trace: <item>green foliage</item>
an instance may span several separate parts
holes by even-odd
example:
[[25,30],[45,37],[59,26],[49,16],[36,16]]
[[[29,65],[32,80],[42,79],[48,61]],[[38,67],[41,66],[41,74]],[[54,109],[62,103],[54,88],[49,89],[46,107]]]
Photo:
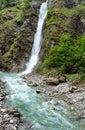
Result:
[[[27,32],[28,33],[30,32],[29,27],[27,28],[23,26],[21,25],[23,25],[25,20],[30,17],[30,16],[33,12],[32,8],[28,6],[29,4],[29,0],[16,0],[18,1],[10,0],[3,0],[4,2],[1,1],[0,6],[1,7],[0,10],[0,49],[1,47],[0,58],[1,60],[0,69],[3,69],[7,71],[11,70],[13,67],[14,66],[19,65],[17,64],[21,64],[20,63],[23,58],[26,51],[27,50],[28,52],[26,45],[25,47],[25,43],[28,43],[28,38],[23,38],[26,37],[26,36],[23,37],[22,35]],[[10,3],[7,5],[6,1]],[[29,47],[29,44],[28,45]]]
[[12,0],[1,0],[0,3],[1,8],[2,7],[6,7],[9,6],[9,5],[11,1]]
[[63,34],[61,37],[58,45],[56,45],[51,49],[50,50],[42,66],[44,68],[54,68],[54,67],[60,70],[65,73],[70,73],[81,72],[85,72],[85,36],[82,36],[76,39],[73,39],[70,34]]
[[30,7],[30,3],[29,0],[22,0],[21,3],[21,8],[24,9],[28,9]]
[[67,79],[70,80],[70,81],[76,83],[74,82],[78,82],[85,81],[85,73],[79,73],[81,74],[78,73],[76,74],[74,74],[66,75]]

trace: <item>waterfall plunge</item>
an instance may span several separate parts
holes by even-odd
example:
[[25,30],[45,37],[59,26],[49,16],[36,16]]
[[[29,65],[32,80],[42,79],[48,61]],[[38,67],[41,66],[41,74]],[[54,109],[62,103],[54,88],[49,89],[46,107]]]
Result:
[[19,73],[19,75],[22,75],[27,74],[32,72],[39,59],[39,53],[41,48],[42,38],[42,33],[43,25],[47,12],[47,1],[43,3],[42,4],[40,10],[39,18],[37,28],[37,30],[35,34],[33,46],[31,54],[29,61],[29,62],[26,63],[26,69],[22,72]]

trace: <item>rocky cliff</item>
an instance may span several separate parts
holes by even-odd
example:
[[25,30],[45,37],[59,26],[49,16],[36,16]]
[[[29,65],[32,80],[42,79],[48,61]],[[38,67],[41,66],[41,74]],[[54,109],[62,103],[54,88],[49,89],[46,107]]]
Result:
[[[81,67],[83,68],[83,73],[85,70],[85,66],[84,68],[85,60],[85,56],[84,52],[85,50],[79,49],[82,46],[82,48],[84,48],[85,42],[85,1],[83,0],[49,0],[48,12],[46,20],[45,28],[44,32],[43,49],[43,54],[42,59],[43,63],[41,68],[40,69],[40,70],[44,70],[45,68],[49,69],[53,68],[57,69],[57,68],[61,71],[65,72],[66,73],[74,73],[79,72]],[[78,60],[82,59],[83,62],[78,64]],[[82,54],[77,54],[78,52],[82,51]],[[82,55],[83,54],[83,55],[81,59],[79,55]],[[69,41],[69,46],[67,42],[67,41]],[[74,50],[78,50],[77,51],[74,52]],[[75,53],[77,56],[74,56]],[[81,39],[79,42],[79,38]],[[69,52],[67,51],[66,50],[69,50]],[[66,44],[66,45],[63,44],[67,43]],[[81,65],[82,63],[83,65],[83,66]],[[80,44],[81,44],[83,45],[79,45]],[[68,46],[67,48],[65,47]],[[55,54],[54,52],[55,50]],[[74,53],[72,53],[73,51]],[[66,64],[65,62],[66,60]],[[73,48],[75,49],[72,49]],[[65,51],[65,54],[64,52]],[[56,56],[57,55],[59,56]]]
[[24,64],[28,58],[30,54],[33,42],[34,36],[34,34],[36,30],[37,23],[39,11],[39,7],[41,3],[41,1],[40,0],[34,1],[36,2],[29,0],[15,0],[13,1],[5,4],[3,0],[1,4],[0,2],[0,70],[13,71],[21,71],[25,66]]

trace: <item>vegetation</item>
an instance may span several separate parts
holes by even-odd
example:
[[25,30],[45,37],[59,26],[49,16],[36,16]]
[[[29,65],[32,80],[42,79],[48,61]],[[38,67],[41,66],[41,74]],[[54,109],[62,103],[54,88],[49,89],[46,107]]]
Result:
[[[73,77],[79,78],[77,79],[84,77],[85,69],[85,32],[83,24],[81,20],[85,18],[85,6],[83,5],[74,6],[74,7],[69,9],[64,6],[63,7],[62,1],[58,1],[56,0],[54,3],[54,5],[49,7],[48,13],[47,15],[45,27],[44,34],[44,42],[43,40],[44,46],[42,60],[42,64],[38,70],[39,72],[44,73],[51,71],[49,72],[52,74],[60,73],[61,72],[70,75],[76,75]],[[69,77],[71,76],[67,76]],[[79,76],[76,76],[77,75]]]
[[58,69],[64,73],[70,73],[85,72],[85,36],[81,36],[76,39],[72,38],[73,37],[69,34],[63,34],[63,36],[62,34],[59,42],[57,46],[56,44],[53,48],[50,49],[48,54],[42,66],[46,68],[54,68],[54,67]]
[[[1,61],[0,65],[0,69],[8,71],[12,69],[12,68],[21,64],[19,63],[25,59],[28,53],[28,55],[29,55],[33,41],[30,39],[32,39],[35,28],[35,27],[34,23],[32,28],[31,25],[32,27],[32,22],[30,22],[30,25],[28,25],[28,18],[29,20],[29,21],[33,21],[34,20],[35,25],[36,23],[36,19],[37,15],[35,11],[31,8],[31,2],[30,4],[29,0],[2,0],[0,4],[0,51],[0,61]],[[30,34],[30,38],[26,35]],[[35,20],[33,17],[33,16],[35,16]],[[31,16],[32,15],[32,18]],[[30,44],[27,44],[28,43]]]
[[0,7],[4,8],[9,6],[12,1],[13,0],[0,0]]
[[[72,74],[66,75],[67,79],[74,83],[81,83],[85,84],[85,73],[79,73],[75,74]],[[85,86],[85,85],[84,84],[84,86]]]

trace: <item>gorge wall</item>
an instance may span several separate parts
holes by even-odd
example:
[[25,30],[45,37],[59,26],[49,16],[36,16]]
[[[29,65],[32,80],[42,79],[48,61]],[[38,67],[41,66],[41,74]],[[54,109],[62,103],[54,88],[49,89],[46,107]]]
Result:
[[[85,60],[85,55],[84,53],[85,49],[81,49],[85,47],[85,1],[83,0],[49,0],[48,12],[45,25],[43,45],[42,67],[40,67],[40,71],[46,71],[47,68],[48,70],[54,68],[59,71],[61,71],[65,73],[74,73],[81,72],[79,71],[85,72],[85,66],[84,68]],[[79,63],[79,61],[81,58],[83,62]],[[82,50],[82,53],[77,54],[79,50],[80,53]],[[78,49],[81,48],[80,50]],[[81,69],[82,67],[82,71]]]
[[35,1],[27,0],[17,0],[9,1],[9,3],[3,3],[6,2],[2,0],[2,1],[0,4],[0,70],[13,71],[17,72],[23,70],[25,66],[25,64],[24,64],[28,58],[30,54],[32,47],[37,24],[39,11],[40,3],[41,5],[42,1],[38,0],[34,2]]

